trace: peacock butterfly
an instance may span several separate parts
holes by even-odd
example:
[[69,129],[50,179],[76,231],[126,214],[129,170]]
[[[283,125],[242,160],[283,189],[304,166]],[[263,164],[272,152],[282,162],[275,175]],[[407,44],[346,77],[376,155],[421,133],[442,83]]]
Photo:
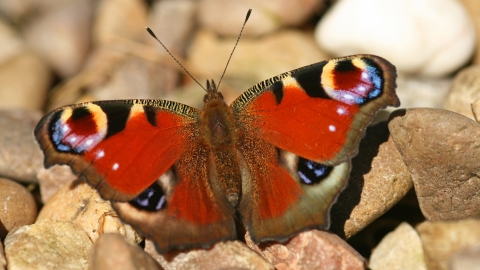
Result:
[[330,221],[329,211],[347,182],[351,167],[351,158],[357,154],[358,144],[377,111],[387,106],[400,106],[395,91],[396,68],[383,58],[371,55],[355,55],[321,62],[284,73],[254,85],[227,107],[213,80],[208,82],[202,111],[177,102],[162,100],[119,100],[90,102],[61,107],[44,116],[35,129],[35,136],[45,154],[45,167],[68,163],[74,172],[94,186],[103,198],[110,200],[121,218],[156,243],[157,250],[161,253],[174,249],[201,247],[206,248],[220,241],[237,239],[237,226],[240,220],[254,242],[276,241],[283,242],[300,232],[310,229],[328,229]]
[[207,247],[216,242],[236,238],[235,215],[239,216],[254,242],[285,241],[298,232],[313,228],[329,228],[329,210],[348,180],[351,164],[350,159],[356,155],[359,142],[376,112],[386,106],[399,106],[399,101],[395,93],[395,67],[384,59],[371,55],[356,55],[322,62],[284,73],[259,83],[246,91],[228,107],[212,81],[208,82],[203,111],[173,101],[157,100],[123,100],[91,102],[61,107],[44,116],[35,129],[35,135],[45,154],[45,165],[69,164],[74,172],[94,186],[104,198],[112,201],[121,218],[155,241],[159,252],[194,247]]

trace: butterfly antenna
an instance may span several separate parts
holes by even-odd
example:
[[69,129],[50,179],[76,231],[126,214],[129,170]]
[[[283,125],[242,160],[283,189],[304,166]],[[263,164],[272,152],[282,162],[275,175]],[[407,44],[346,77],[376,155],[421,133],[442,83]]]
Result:
[[247,22],[250,16],[252,9],[249,9],[246,16],[245,20],[242,26],[241,30],[239,34],[236,42],[228,60],[224,70],[217,86],[217,90],[218,89],[223,78],[230,61],[240,39],[245,25]]
[[166,47],[156,36],[152,30],[148,27],[146,27],[147,32],[162,45],[162,46],[168,53],[180,66],[195,82],[207,92],[207,91],[204,86],[197,81],[182,64],[178,61]]

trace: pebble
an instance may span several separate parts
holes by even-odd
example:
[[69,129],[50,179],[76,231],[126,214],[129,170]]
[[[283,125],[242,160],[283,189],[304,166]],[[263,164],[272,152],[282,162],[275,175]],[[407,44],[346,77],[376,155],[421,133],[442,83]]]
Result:
[[428,269],[445,270],[449,269],[449,262],[456,253],[469,248],[477,246],[480,242],[480,219],[466,219],[468,220],[449,221],[435,222],[427,221],[420,224],[416,228],[420,236],[423,246],[425,257],[425,261]]
[[6,236],[8,232],[18,227],[31,224],[35,221],[37,213],[37,205],[31,193],[21,185],[8,179],[0,178],[0,239],[2,239]]
[[479,44],[480,36],[480,2],[476,0],[460,0],[458,1],[464,5],[467,12],[475,27],[476,37],[477,42],[476,43],[476,48],[473,61],[474,64],[480,64],[480,42]]
[[153,270],[162,269],[155,260],[137,245],[132,244],[121,235],[113,233],[107,233],[100,236],[93,246],[89,260],[89,269],[102,270],[118,269],[121,265],[121,269],[128,270],[144,269]]
[[110,202],[101,198],[96,190],[80,179],[64,186],[53,196],[46,203],[38,215],[37,220],[47,219],[51,219],[64,221],[68,221],[84,231],[94,243],[101,234],[111,232],[118,233],[126,237],[130,242],[135,243],[141,242],[143,238],[139,236],[135,230],[129,225],[122,222],[112,208]]
[[463,249],[453,254],[450,260],[449,265],[449,270],[463,270],[467,269],[472,270],[480,270],[480,243],[475,246]]
[[112,62],[107,74],[98,74],[98,79],[107,77],[102,83],[91,88],[88,93],[92,99],[97,100],[132,99],[159,99],[167,92],[173,91],[177,84],[178,78],[178,74],[176,70],[142,58],[125,54],[123,58],[117,62]]
[[60,106],[81,102],[97,100],[140,99],[158,99],[164,97],[165,94],[174,90],[178,82],[178,78],[177,65],[174,69],[168,66],[160,65],[162,55],[153,48],[131,42],[118,43],[116,48],[105,46],[101,47],[91,57],[88,64],[81,72],[65,81],[65,83],[52,90],[51,98],[47,106],[50,111]]
[[147,19],[148,13],[146,1],[136,0],[119,0],[115,1],[105,0],[101,0],[97,5],[95,13],[95,18],[92,30],[91,31],[93,43],[97,45],[104,44],[115,44],[119,39],[134,40],[144,40],[149,36],[144,30],[147,25]]
[[188,269],[197,270],[206,269],[247,269],[270,270],[275,268],[258,254],[252,250],[243,243],[239,241],[233,241],[219,242],[209,249],[197,249],[186,252],[182,252],[174,251],[161,255],[157,253],[153,243],[148,239],[146,240],[145,251],[152,256],[165,270]]
[[246,237],[247,245],[261,255],[268,261],[274,265],[276,269],[365,269],[366,263],[364,258],[356,251],[337,235],[325,231],[313,230],[300,233],[284,244],[270,243],[257,245],[252,242],[248,234]]
[[50,70],[46,63],[38,56],[32,52],[28,51],[24,51],[12,57],[0,66],[0,109],[15,109],[40,110],[44,104],[49,87],[52,79],[52,75]]
[[320,21],[316,29],[316,38],[319,45],[334,56],[339,56],[362,53],[367,53],[381,56],[392,62],[400,71],[419,75],[440,77],[452,73],[470,60],[475,48],[475,29],[464,7],[456,0],[395,0],[390,1],[374,0],[359,1],[353,0],[343,0],[337,2]]
[[470,118],[474,119],[471,104],[480,99],[480,65],[474,65],[461,70],[455,77],[452,85],[444,103],[444,108],[451,111],[461,114]]
[[0,270],[4,270],[6,269],[7,261],[6,262],[5,254],[3,246],[2,240],[0,240]]
[[62,187],[72,182],[78,178],[77,176],[73,174],[73,173],[68,165],[55,165],[47,169],[43,168],[38,171],[37,176],[40,188],[40,192],[42,200],[44,204]]
[[0,16],[0,44],[2,44],[2,50],[0,50],[0,65],[4,63],[14,56],[22,52],[24,48],[24,44],[18,32],[10,25],[4,20]]
[[332,220],[330,230],[344,238],[348,239],[363,229],[369,224],[387,211],[403,198],[413,185],[410,174],[393,142],[389,134],[386,122],[381,122],[374,126],[368,127],[365,138],[361,141],[358,154],[352,161],[353,166],[349,181],[347,186],[337,199],[337,203],[333,205],[331,212],[331,218]]
[[402,222],[396,229],[385,236],[373,251],[369,261],[368,269],[382,269],[399,270],[406,269],[413,270],[426,270],[422,245],[419,235],[407,222]]
[[37,13],[36,18],[31,18],[31,23],[24,25],[25,39],[28,45],[36,51],[42,58],[46,60],[55,73],[63,78],[69,77],[75,74],[79,71],[83,64],[90,48],[90,34],[91,20],[93,13],[93,1],[74,0],[72,1],[65,1],[54,6],[50,6]]
[[289,26],[297,26],[303,23],[310,18],[317,12],[319,13],[326,1],[310,0],[297,1],[293,0],[271,1],[233,1],[211,0],[204,0],[199,2],[199,21],[204,27],[212,30],[220,35],[237,37],[248,9],[252,9],[251,15],[244,29],[244,36],[252,35],[256,36],[268,34],[282,27]]
[[[328,59],[327,55],[319,49],[310,32],[284,30],[266,36],[253,39],[244,38],[235,51],[222,82],[220,89],[228,104],[249,88],[262,81],[285,72]],[[213,79],[217,82],[223,72],[227,60],[236,42],[236,38],[219,38],[213,32],[205,31],[199,31],[192,42],[190,49],[187,53],[187,67],[201,82],[205,79]]]
[[[443,77],[439,78],[415,76],[402,73],[399,73],[396,81],[397,85],[396,91],[401,103],[402,108],[428,107],[431,108],[443,108],[444,106],[445,100],[451,88],[453,79],[450,77]],[[397,109],[389,107],[385,110],[392,111]]]
[[452,112],[439,109],[420,108],[395,111],[389,124],[389,129],[394,142],[411,174],[416,192],[422,212],[428,220],[453,220],[469,218],[480,218],[480,194],[478,190],[480,183],[480,164],[477,159],[480,155],[480,124],[462,115]]
[[21,227],[9,233],[5,239],[5,251],[9,270],[59,269],[71,270],[82,269],[86,269],[88,265],[88,260],[89,252],[92,246],[92,242],[84,231],[67,221],[60,221],[47,219],[43,219],[36,222],[35,224]]
[[4,1],[0,1],[0,11],[8,17],[12,18],[13,20],[17,20],[26,15],[28,11],[32,10],[31,9],[32,3],[33,2],[27,1],[5,0]]
[[[149,15],[148,21],[150,27],[166,47],[176,55],[181,53],[186,47],[193,33],[196,24],[198,1],[186,0],[178,0],[174,1],[158,1],[154,2]],[[159,53],[166,55],[167,53],[161,45],[153,38],[148,38],[146,43],[155,48],[156,48]]]
[[480,123],[480,99],[476,100],[472,105],[472,112],[476,121]]
[[53,8],[71,0],[60,0],[38,1],[24,1],[8,0],[4,0],[0,2],[0,10],[2,11],[2,15],[7,17],[12,21],[18,23],[23,23],[28,20],[34,15],[44,10]]
[[11,110],[0,110],[0,143],[0,176],[14,179],[20,182],[29,183],[37,182],[36,173],[43,168],[43,154],[36,142],[33,133],[33,131],[41,116],[41,113],[37,111]]

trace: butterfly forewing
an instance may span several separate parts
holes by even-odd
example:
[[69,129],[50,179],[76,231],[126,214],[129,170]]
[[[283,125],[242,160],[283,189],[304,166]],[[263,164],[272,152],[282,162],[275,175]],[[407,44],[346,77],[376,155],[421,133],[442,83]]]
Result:
[[350,158],[356,154],[358,144],[364,133],[365,127],[371,122],[376,111],[389,105],[398,106],[399,102],[394,92],[396,75],[394,66],[379,57],[367,55],[359,55],[325,61],[285,73],[258,84],[248,90],[243,94],[231,105],[237,116],[240,127],[253,130],[257,135],[276,146],[317,162],[330,165],[336,165]]
[[174,163],[187,148],[188,144],[198,139],[197,110],[175,102],[163,101],[126,100],[122,101],[93,102],[63,107],[51,112],[42,119],[35,131],[37,139],[46,154],[46,165],[59,164],[69,164],[76,173],[86,177],[100,192],[105,198],[126,201],[135,197],[149,186]]

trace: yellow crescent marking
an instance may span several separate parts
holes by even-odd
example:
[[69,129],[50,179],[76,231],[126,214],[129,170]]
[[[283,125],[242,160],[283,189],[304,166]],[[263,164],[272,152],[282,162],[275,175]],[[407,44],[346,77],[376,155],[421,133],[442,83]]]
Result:
[[302,87],[301,87],[296,79],[292,77],[287,77],[283,79],[282,78],[282,82],[285,88],[286,87],[293,87],[297,89],[302,89]]
[[334,83],[333,72],[336,66],[337,62],[335,61],[329,61],[323,68],[323,70],[320,76],[321,76],[321,83],[323,87],[329,96],[332,96],[335,86],[334,88]]
[[129,119],[136,116],[137,114],[144,113],[144,108],[142,104],[134,104],[131,108],[129,116]]
[[60,119],[62,123],[65,123],[71,116],[73,111],[71,107],[69,107],[65,109],[62,113]]
[[366,63],[360,58],[355,58],[351,60],[353,65],[360,69],[364,70],[366,67]]
[[98,131],[102,133],[105,132],[106,135],[107,124],[108,126],[108,120],[106,115],[103,111],[100,106],[93,103],[90,103],[85,106],[86,110],[87,108],[93,116],[93,118],[97,127]]

